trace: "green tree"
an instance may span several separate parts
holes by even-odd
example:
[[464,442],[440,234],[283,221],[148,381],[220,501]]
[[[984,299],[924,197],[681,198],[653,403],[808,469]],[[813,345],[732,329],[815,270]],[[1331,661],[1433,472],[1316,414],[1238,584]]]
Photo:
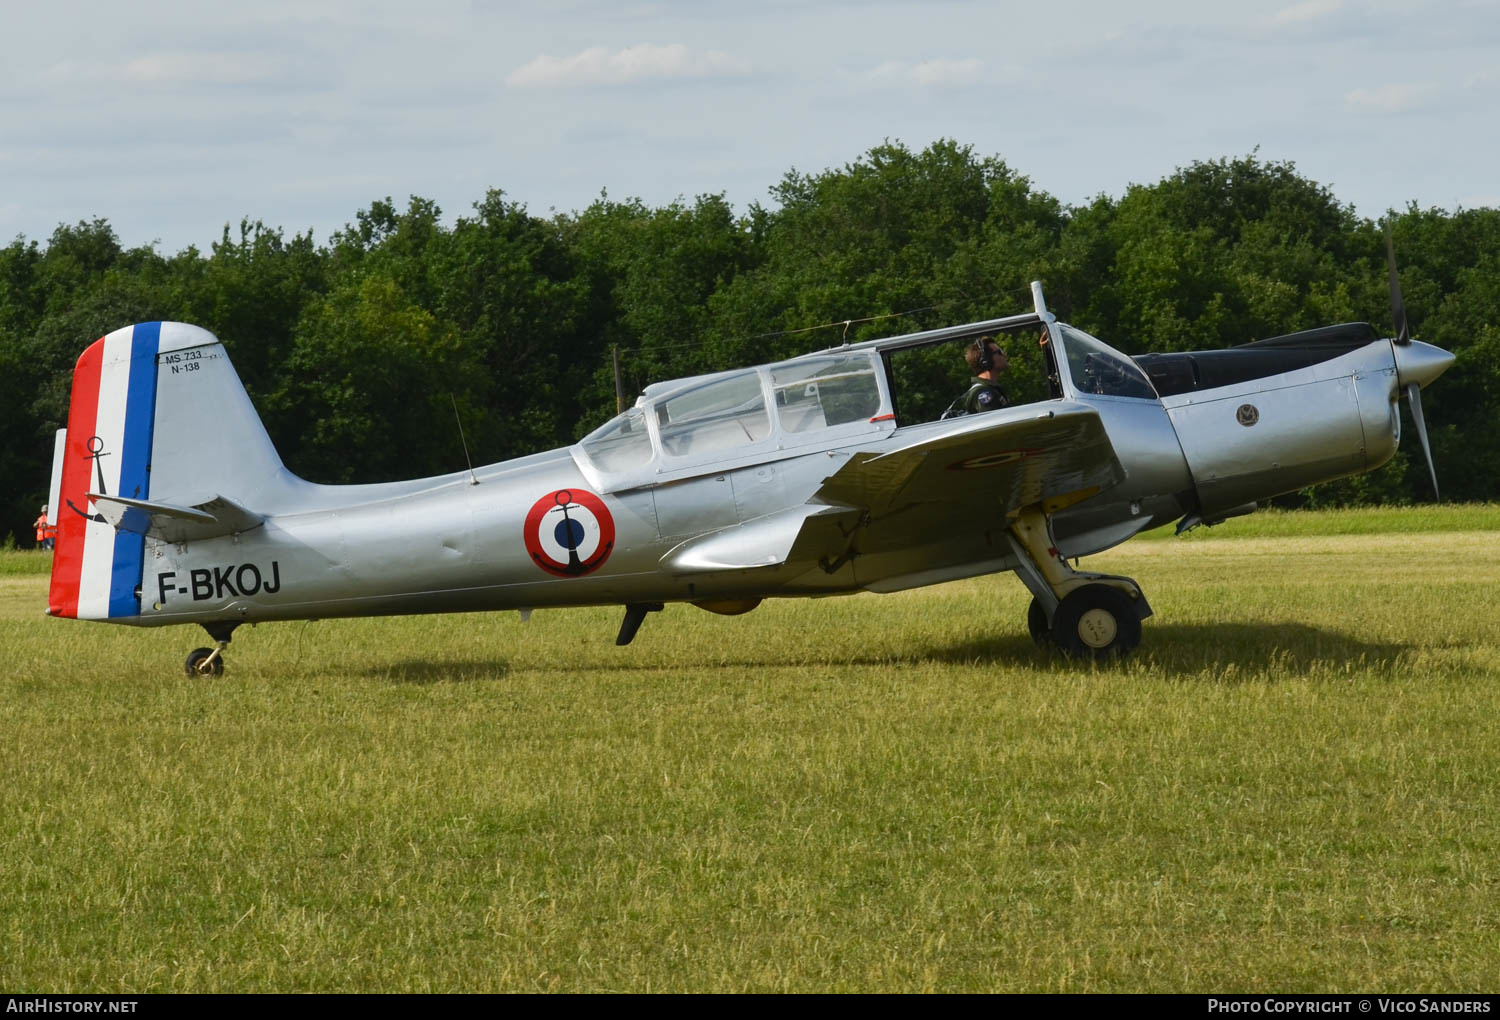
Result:
[[599,337],[588,315],[587,286],[578,274],[575,257],[562,240],[556,225],[530,216],[523,205],[506,201],[502,191],[492,190],[474,206],[474,215],[460,218],[442,245],[433,244],[432,275],[436,314],[455,330],[464,351],[483,379],[483,389],[474,390],[476,405],[484,410],[470,440],[478,458],[488,461],[535,452],[572,441],[575,423],[587,412],[582,395],[601,358]]
[[1075,322],[1128,352],[1189,350],[1225,347],[1353,316],[1354,308],[1349,295],[1349,278],[1365,248],[1354,233],[1358,222],[1351,207],[1340,204],[1327,188],[1298,175],[1290,162],[1262,162],[1252,155],[1237,159],[1197,162],[1154,185],[1132,185],[1118,204],[1102,198],[1075,214],[1064,237],[1067,313]]
[[[242,218],[235,238],[227,224],[207,259],[190,247],[170,262],[176,303],[184,320],[204,327],[223,341],[250,396],[258,407],[269,407],[269,397],[282,387],[280,376],[291,353],[295,328],[309,302],[327,291],[327,256],[317,248],[310,231],[286,239],[281,229]],[[266,424],[274,441],[288,442],[301,431],[302,423],[282,420],[268,413]]]
[[[916,153],[897,142],[877,146],[854,163],[816,175],[790,172],[773,192],[782,207],[765,218],[757,263],[712,296],[712,352],[721,367],[768,360],[836,344],[1014,312],[1031,306],[1028,282],[1052,266],[1065,220],[1061,206],[995,157],[978,158],[971,148],[943,139]],[[966,382],[968,372],[954,350],[934,350],[901,357],[894,366],[909,410],[923,418],[937,413]],[[1016,397],[1038,396],[1045,383],[1035,350],[1014,344]]]
[[586,391],[584,417],[579,430],[599,424],[616,411],[610,349],[619,349],[628,402],[649,382],[719,369],[703,348],[710,324],[709,299],[755,260],[755,218],[737,219],[723,195],[702,195],[690,206],[678,201],[655,210],[636,200],[613,202],[603,196],[580,215],[559,217],[558,224],[576,258],[589,295],[588,327],[597,338],[599,360]]
[[346,280],[325,297],[312,300],[299,324],[274,405],[285,421],[302,422],[307,434],[296,450],[295,462],[283,455],[294,469],[317,481],[347,483],[407,478],[462,469],[463,455],[453,426],[450,398],[455,382],[471,376],[452,328],[415,304],[392,277],[377,271]]
[[[996,158],[977,158],[971,148],[942,140],[915,154],[899,142],[877,146],[855,163],[815,175],[791,171],[772,192],[782,207],[768,217],[758,266],[739,275],[712,299],[720,361],[756,361],[840,342],[935,324],[976,307],[995,308],[1016,286],[1012,280],[992,277],[1000,237],[1059,229],[1062,215],[1054,200],[1031,192],[1029,183]],[[766,336],[831,323],[909,313],[896,324],[884,319],[814,335]]]

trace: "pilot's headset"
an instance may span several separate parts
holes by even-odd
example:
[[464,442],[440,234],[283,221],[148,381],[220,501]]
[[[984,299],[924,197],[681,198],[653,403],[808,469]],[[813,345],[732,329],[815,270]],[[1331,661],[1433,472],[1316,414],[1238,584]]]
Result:
[[974,345],[978,355],[977,363],[980,372],[991,371],[994,367],[994,359],[990,347],[992,340],[988,335],[977,338]]

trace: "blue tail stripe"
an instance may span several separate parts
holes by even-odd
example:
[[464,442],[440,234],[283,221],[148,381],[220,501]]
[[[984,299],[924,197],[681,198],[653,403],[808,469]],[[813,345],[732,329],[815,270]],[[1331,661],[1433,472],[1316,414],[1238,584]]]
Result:
[[[159,347],[161,322],[135,325],[133,332],[118,494],[128,498],[149,499],[149,464],[155,415],[157,376],[156,359]],[[109,617],[139,615],[141,601],[136,592],[142,582],[144,559],[144,535],[121,530],[115,536],[109,604]]]

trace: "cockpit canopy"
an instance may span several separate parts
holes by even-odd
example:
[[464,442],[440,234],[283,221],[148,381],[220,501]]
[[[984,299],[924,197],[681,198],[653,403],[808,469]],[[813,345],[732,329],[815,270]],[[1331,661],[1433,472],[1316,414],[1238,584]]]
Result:
[[577,447],[587,461],[601,475],[677,475],[706,462],[731,463],[766,452],[893,428],[889,415],[890,403],[878,354],[871,350],[808,356],[781,363],[745,369],[651,387],[636,405],[584,438]]
[[[772,459],[784,451],[811,445],[835,445],[896,428],[892,378],[887,362],[894,355],[959,342],[960,348],[989,333],[1033,331],[1044,324],[1039,315],[1022,317],[862,343],[767,365],[651,385],[634,406],[584,438],[575,449],[579,465],[603,491],[612,491]],[[1133,360],[1077,328],[1049,320],[1050,342],[1042,348],[1052,398],[1097,396],[1157,400],[1151,381]],[[920,403],[898,392],[903,426],[920,425],[938,416],[924,416]],[[961,351],[947,361],[966,374]]]

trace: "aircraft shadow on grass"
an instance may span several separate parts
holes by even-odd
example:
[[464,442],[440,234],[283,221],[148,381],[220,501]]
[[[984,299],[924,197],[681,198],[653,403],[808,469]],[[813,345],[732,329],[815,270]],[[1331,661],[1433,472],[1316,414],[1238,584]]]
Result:
[[508,660],[496,658],[477,658],[458,661],[445,659],[437,660],[411,659],[368,667],[361,673],[366,677],[396,685],[425,686],[441,683],[487,682],[502,679],[512,670]]
[[[1233,665],[1235,675],[1244,678],[1268,669],[1295,675],[1307,673],[1317,665],[1359,663],[1362,669],[1380,671],[1394,667],[1412,646],[1404,643],[1362,641],[1338,632],[1295,623],[1257,624],[1162,624],[1152,627],[1152,654],[1133,660],[1167,676],[1196,675],[1208,670],[1225,670]],[[1026,666],[1061,658],[1038,649],[1025,638],[1010,637],[998,639],[976,639],[944,647],[929,647],[917,657],[944,662]],[[1125,668],[1104,664],[1100,668]]]
[[[1117,664],[1099,663],[1097,669],[1110,670],[1145,666],[1149,672],[1166,677],[1199,676],[1205,672],[1225,673],[1228,678],[1249,679],[1267,670],[1291,676],[1307,674],[1316,667],[1354,663],[1363,671],[1385,672],[1395,667],[1412,646],[1404,643],[1362,641],[1337,632],[1300,624],[1164,624],[1153,627],[1152,654]],[[1025,668],[1054,667],[1077,671],[1079,665],[1038,647],[1026,636],[1007,635],[993,638],[976,638],[952,644],[912,644],[904,655],[872,654],[851,658],[837,657],[836,665],[883,667],[898,661]],[[479,657],[460,660],[409,659],[366,668],[361,675],[391,684],[421,686],[443,683],[491,682],[504,679],[513,671],[510,661],[499,657]],[[775,660],[751,655],[743,660],[716,658],[712,661],[683,660],[672,664],[629,662],[594,662],[583,668],[602,674],[652,672],[669,668],[772,669],[800,665],[797,660]]]

